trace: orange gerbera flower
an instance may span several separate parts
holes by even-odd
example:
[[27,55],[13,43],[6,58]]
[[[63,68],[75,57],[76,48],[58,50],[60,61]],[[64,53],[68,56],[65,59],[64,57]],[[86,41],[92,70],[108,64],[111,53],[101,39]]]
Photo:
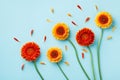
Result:
[[40,55],[40,49],[38,45],[34,42],[30,42],[26,43],[26,44],[22,46],[21,51],[21,55],[25,60],[30,61],[35,61]]
[[76,35],[76,40],[79,45],[84,46],[90,46],[94,41],[94,33],[88,28],[84,28],[80,30],[79,30]]
[[69,34],[69,30],[68,26],[64,23],[58,23],[53,27],[52,32],[53,36],[57,39],[60,40],[64,40],[68,38]]
[[54,47],[52,48],[50,48],[47,52],[47,58],[48,58],[50,62],[56,62],[54,63],[61,61],[62,59],[62,50],[60,48]]
[[101,28],[109,28],[112,23],[112,16],[107,12],[101,12],[97,14],[95,20],[96,25]]

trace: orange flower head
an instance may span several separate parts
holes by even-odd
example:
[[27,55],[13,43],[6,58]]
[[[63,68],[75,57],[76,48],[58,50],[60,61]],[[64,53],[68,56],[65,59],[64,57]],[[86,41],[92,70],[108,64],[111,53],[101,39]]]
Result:
[[52,32],[53,36],[57,39],[60,40],[64,40],[68,38],[69,34],[69,30],[68,26],[64,23],[58,23],[53,27]]
[[22,46],[21,51],[21,55],[25,60],[30,61],[35,61],[40,55],[40,47],[34,42],[28,42]]
[[88,28],[84,28],[80,30],[79,30],[76,35],[76,40],[79,45],[84,46],[90,46],[94,41],[94,33]]
[[112,16],[107,12],[99,12],[96,16],[95,21],[96,25],[101,28],[106,29],[104,28],[109,28],[111,26],[112,22]]
[[47,52],[47,57],[50,62],[52,62],[56,63],[61,61],[62,59],[62,50],[60,48],[54,47],[52,48],[50,48]]

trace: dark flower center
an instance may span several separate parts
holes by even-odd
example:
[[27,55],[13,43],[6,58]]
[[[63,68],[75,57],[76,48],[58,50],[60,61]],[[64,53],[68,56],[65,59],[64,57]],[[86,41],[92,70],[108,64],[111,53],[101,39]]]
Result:
[[51,57],[54,58],[56,58],[58,56],[58,52],[55,50],[54,49],[51,53]]
[[34,48],[31,47],[27,49],[27,53],[28,55],[32,55],[35,51]]
[[87,33],[83,33],[85,34],[82,34],[81,38],[83,39],[81,40],[87,40],[89,36]]
[[99,18],[100,23],[105,24],[108,22],[108,17],[104,15],[101,15]]
[[58,27],[56,31],[58,35],[63,35],[65,32],[64,28],[61,26],[59,27]]

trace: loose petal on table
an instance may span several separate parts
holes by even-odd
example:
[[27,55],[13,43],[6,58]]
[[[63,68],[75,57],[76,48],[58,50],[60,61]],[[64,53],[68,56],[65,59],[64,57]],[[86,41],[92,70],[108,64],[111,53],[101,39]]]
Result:
[[17,42],[21,42],[15,37],[13,39]]

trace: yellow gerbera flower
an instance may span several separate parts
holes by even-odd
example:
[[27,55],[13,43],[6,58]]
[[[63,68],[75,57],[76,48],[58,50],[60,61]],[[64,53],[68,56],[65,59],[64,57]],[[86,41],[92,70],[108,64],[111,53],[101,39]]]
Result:
[[111,26],[112,22],[112,16],[107,12],[99,12],[96,16],[95,21],[96,25],[101,28],[109,28]]
[[54,47],[50,48],[47,52],[47,57],[50,62],[52,62],[56,63],[61,61],[62,59],[62,50],[61,49],[56,47]]
[[60,40],[64,40],[68,38],[69,34],[69,27],[64,23],[58,23],[53,27],[52,32],[53,36],[57,39]]

